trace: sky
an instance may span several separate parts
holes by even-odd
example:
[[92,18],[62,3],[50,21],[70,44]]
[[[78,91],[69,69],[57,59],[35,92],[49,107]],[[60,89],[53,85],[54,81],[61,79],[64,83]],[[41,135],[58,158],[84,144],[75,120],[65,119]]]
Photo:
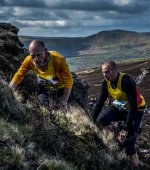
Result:
[[141,32],[150,32],[150,0],[0,0],[0,22],[5,22],[10,23],[16,26],[19,30],[19,35],[39,36],[48,37],[83,37],[91,35],[101,31],[105,31],[109,30],[120,29]]

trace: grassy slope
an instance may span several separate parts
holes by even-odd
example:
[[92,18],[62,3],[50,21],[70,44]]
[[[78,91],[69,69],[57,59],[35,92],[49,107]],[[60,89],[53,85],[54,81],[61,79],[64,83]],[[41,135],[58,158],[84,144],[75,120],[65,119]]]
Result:
[[[123,152],[119,150],[113,138],[113,134],[111,130],[107,129],[100,131],[94,126],[85,112],[79,107],[70,106],[70,110],[67,114],[57,111],[54,109],[48,110],[39,106],[36,96],[32,96],[32,100],[22,104],[22,97],[16,92],[10,91],[6,82],[0,81],[0,119],[0,165],[1,169],[18,169],[22,170],[27,169],[59,169],[100,169],[104,170],[113,169],[130,169],[128,165],[129,161]],[[143,168],[148,168],[148,164],[149,158],[143,158]]]

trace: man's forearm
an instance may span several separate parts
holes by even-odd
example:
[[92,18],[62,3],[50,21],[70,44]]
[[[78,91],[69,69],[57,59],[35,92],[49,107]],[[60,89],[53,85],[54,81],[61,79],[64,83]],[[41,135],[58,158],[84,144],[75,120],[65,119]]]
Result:
[[130,111],[132,110],[128,111],[127,119],[126,120],[123,128],[125,129],[123,130],[129,130],[131,128],[134,118],[135,120],[135,115],[137,114],[137,110],[136,109],[134,110]]
[[103,104],[98,102],[97,104],[96,102],[96,104],[93,111],[92,116],[93,122],[95,122],[103,107]]
[[129,110],[127,116],[127,118],[125,122],[124,127],[125,130],[129,130],[132,125],[132,124],[135,119],[135,117],[138,113],[138,108],[136,98],[137,97],[136,94],[134,87],[132,90],[133,92],[127,95],[127,97],[129,105]]
[[64,88],[62,99],[62,102],[67,103],[70,95],[71,93],[71,88]]

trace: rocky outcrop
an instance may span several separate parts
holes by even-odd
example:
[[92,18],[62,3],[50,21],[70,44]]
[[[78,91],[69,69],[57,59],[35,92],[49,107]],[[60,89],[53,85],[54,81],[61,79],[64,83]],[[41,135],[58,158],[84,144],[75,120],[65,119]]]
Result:
[[6,53],[10,53],[16,55],[14,54],[18,54],[18,53],[23,51],[22,46],[23,48],[23,44],[20,41],[17,34],[18,34],[19,29],[14,26],[10,24],[4,23],[0,23],[0,50]]
[[8,73],[15,71],[15,69],[19,66],[22,55],[24,52],[23,45],[20,41],[17,34],[18,34],[19,29],[14,26],[10,24],[4,23],[0,23],[0,69],[5,73],[7,77],[10,77],[10,74]]
[[23,47],[23,45],[18,38],[18,35],[17,35],[19,31],[20,30],[16,27],[8,23],[9,24],[5,23],[0,23],[0,47],[3,47],[4,44],[9,42],[19,46],[19,47]]
[[73,81],[74,79],[74,84],[72,90],[72,92],[70,97],[70,101],[74,103],[77,103],[85,109],[87,109],[88,105],[88,92],[89,86],[87,82],[87,81],[84,80],[80,78],[74,73],[72,71]]

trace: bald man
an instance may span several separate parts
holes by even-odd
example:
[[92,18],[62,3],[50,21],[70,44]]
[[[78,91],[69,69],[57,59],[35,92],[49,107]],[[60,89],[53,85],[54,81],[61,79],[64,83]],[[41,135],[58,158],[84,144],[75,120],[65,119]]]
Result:
[[[102,127],[107,126],[111,124],[111,122],[124,121],[124,125],[119,133],[118,137],[119,141],[124,143],[125,148],[127,155],[129,155],[133,164],[133,166],[138,167],[139,163],[138,156],[135,149],[135,146],[137,135],[139,132],[141,122],[144,112],[145,106],[145,102],[143,96],[140,94],[135,82],[133,78],[129,75],[125,73],[118,72],[117,66],[115,62],[113,61],[109,61],[102,64],[102,72],[105,80],[103,82],[100,91],[100,95],[94,108],[93,115],[92,113],[94,123],[99,127]],[[106,100],[108,96],[111,96],[113,99],[112,105],[108,106],[102,110],[103,107]]]
[[11,81],[9,87],[12,88],[16,88],[21,82],[28,71],[31,70],[37,75],[37,77],[39,88],[39,100],[41,105],[48,105],[45,101],[46,96],[48,91],[54,88],[59,90],[58,91],[63,94],[60,97],[59,107],[64,110],[67,110],[67,104],[71,91],[73,83],[73,79],[69,68],[65,58],[59,53],[55,51],[48,51],[45,47],[45,45],[43,41],[37,40],[33,40],[29,45],[29,53],[31,53],[27,56],[18,70]]

